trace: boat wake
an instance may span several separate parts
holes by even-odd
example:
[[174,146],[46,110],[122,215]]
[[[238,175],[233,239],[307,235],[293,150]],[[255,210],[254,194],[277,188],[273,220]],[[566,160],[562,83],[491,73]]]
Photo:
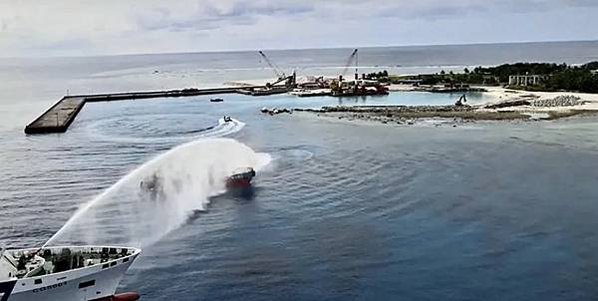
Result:
[[288,149],[282,149],[277,152],[274,156],[274,160],[284,159],[288,161],[292,161],[299,162],[311,160],[314,156],[314,154],[312,151],[301,149],[296,149],[290,148]]
[[[221,117],[216,125],[209,126],[182,132],[174,130],[169,131],[163,129],[168,127],[163,124],[172,124],[171,120],[177,118],[184,120],[189,119],[193,120],[195,116],[191,118],[186,114],[166,114],[162,115],[144,115],[128,117],[120,117],[112,119],[107,119],[93,123],[88,128],[92,136],[98,139],[105,141],[126,143],[147,144],[179,142],[189,141],[201,138],[208,138],[228,136],[240,131],[246,124],[236,119],[230,119],[230,121],[226,121]],[[115,129],[120,130],[121,134],[115,134]],[[103,133],[108,130],[110,134]],[[134,133],[139,133],[137,137]]]
[[117,244],[143,247],[155,243],[171,231],[179,227],[186,222],[191,214],[198,210],[205,210],[210,198],[225,192],[225,179],[237,169],[244,167],[252,167],[259,172],[272,160],[268,154],[255,152],[247,146],[233,139],[219,138],[211,138],[194,141],[177,147],[153,159],[128,174],[96,198],[79,209],[74,215],[45,245],[69,243],[96,244]]

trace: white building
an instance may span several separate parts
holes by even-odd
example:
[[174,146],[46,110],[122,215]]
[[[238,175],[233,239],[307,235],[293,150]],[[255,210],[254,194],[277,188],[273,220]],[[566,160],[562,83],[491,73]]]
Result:
[[544,81],[548,78],[548,75],[513,75],[509,76],[509,86],[532,86],[541,84]]

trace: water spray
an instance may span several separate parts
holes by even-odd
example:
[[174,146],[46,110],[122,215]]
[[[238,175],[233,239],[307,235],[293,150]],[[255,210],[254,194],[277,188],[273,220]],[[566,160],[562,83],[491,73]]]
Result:
[[194,141],[177,147],[149,161],[131,172],[91,201],[82,206],[61,229],[52,236],[42,247],[58,242],[73,242],[91,244],[124,244],[144,247],[157,241],[169,232],[181,226],[195,210],[205,210],[210,198],[225,192],[225,180],[237,168],[252,167],[258,172],[270,162],[270,155],[257,153],[247,146],[233,139],[212,138]]

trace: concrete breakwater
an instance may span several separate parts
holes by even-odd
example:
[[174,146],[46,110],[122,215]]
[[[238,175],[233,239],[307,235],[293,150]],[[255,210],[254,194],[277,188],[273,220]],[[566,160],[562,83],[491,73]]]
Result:
[[[241,89],[237,87],[228,87],[224,88],[196,89],[195,88],[176,90],[122,93],[116,93],[66,96],[62,98],[32,122],[26,126],[24,130],[26,134],[35,134],[58,133],[66,132],[69,127],[83,107],[88,102],[100,102],[136,99],[163,98],[172,97],[181,97],[220,94],[238,93],[242,93]],[[256,86],[254,87],[243,87],[243,89],[258,88],[262,86]]]
[[[413,106],[327,106],[317,109],[296,108],[292,110],[277,109],[276,111],[268,110],[262,112],[272,115],[289,112],[304,112],[316,114],[323,117],[330,117],[348,120],[362,120],[380,122],[386,124],[412,124],[418,120],[438,119],[455,123],[481,121],[552,120],[576,116],[594,116],[598,114],[598,110],[590,108],[584,108],[559,110],[557,109],[545,110],[552,101],[548,102],[545,107],[538,108],[531,106],[529,100],[524,103],[520,100],[502,103],[497,107],[481,106],[457,105],[433,106],[434,105]],[[574,99],[557,99],[559,105],[565,107],[569,103],[579,101]],[[541,118],[534,118],[534,114],[543,114]],[[524,110],[517,108],[521,106],[527,106]]]
[[327,116],[350,120],[363,120],[378,121],[383,123],[410,124],[419,119],[438,118],[449,120],[473,121],[482,120],[494,121],[505,120],[522,120],[529,119],[529,116],[523,113],[515,111],[496,111],[480,110],[476,107],[468,106],[446,105],[448,106],[360,106],[350,107],[346,106],[328,107],[323,107],[319,109],[295,109],[292,111],[316,113],[319,116]]

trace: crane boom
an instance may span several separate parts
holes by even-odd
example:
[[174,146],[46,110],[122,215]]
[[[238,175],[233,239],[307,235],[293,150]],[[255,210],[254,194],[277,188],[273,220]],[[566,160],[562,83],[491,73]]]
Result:
[[[350,67],[352,65],[353,61],[355,61],[357,62],[357,60],[358,49],[354,49],[354,50],[349,57],[345,65],[342,73],[341,74],[344,78]],[[357,69],[357,63],[356,64],[356,74],[358,70]]]
[[262,51],[258,51],[261,56],[271,68],[272,68],[278,79],[281,79],[286,77],[284,73],[285,72],[281,72],[278,66],[271,61]]

